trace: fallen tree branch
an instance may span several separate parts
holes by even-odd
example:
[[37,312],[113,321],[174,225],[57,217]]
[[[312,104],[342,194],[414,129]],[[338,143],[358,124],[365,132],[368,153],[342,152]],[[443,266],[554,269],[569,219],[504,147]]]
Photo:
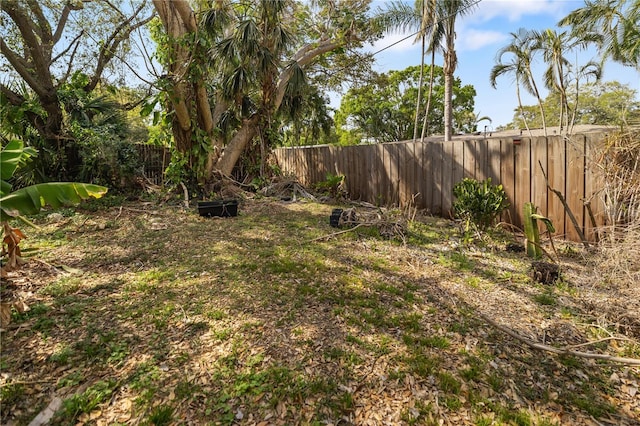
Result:
[[304,243],[309,243],[331,238],[335,236],[350,232],[362,226],[368,225],[369,226],[374,225],[374,223],[360,223],[355,226],[351,228],[326,235],[309,240]]
[[545,351],[560,355],[569,355],[589,359],[594,359],[607,361],[629,365],[636,365],[640,366],[640,359],[613,356],[605,354],[586,352],[577,351],[570,349],[573,346],[568,346],[560,348],[540,343],[523,336],[508,328],[496,322],[480,312],[476,311],[477,315],[489,324],[519,341],[534,349]]
[[185,209],[188,210],[189,210],[189,197],[188,190],[185,184],[181,181],[180,180],[180,184],[183,190],[184,196],[184,201]]
[[144,213],[154,215],[161,215],[163,214],[157,211],[146,210],[134,208],[126,207],[122,207],[126,210],[134,212]]
[[558,198],[562,204],[574,228],[586,249],[588,249],[591,246],[585,236],[584,232],[578,224],[575,216],[571,210],[563,194],[558,190],[552,187],[549,182],[546,172],[543,167],[541,161],[538,161],[540,167],[548,189],[554,193]]
[[614,337],[612,336],[613,337],[608,337],[596,340],[574,345],[566,346],[565,345],[565,349],[574,349],[578,347],[590,346],[593,345],[607,341],[613,340],[626,341],[632,342],[635,343],[635,341],[631,339],[627,338]]

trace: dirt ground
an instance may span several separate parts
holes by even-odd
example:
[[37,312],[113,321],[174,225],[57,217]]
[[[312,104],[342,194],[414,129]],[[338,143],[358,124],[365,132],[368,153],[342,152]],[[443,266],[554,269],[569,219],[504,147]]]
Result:
[[[550,286],[533,282],[525,254],[504,249],[518,240],[507,234],[464,246],[454,223],[419,214],[401,238],[385,238],[374,225],[345,232],[328,226],[331,209],[344,206],[267,199],[243,200],[238,218],[203,218],[179,207],[138,202],[91,211],[73,209],[38,217],[39,230],[28,229],[24,247],[30,261],[2,283],[2,302],[18,297],[31,309],[22,313],[14,308],[10,324],[3,328],[0,381],[2,392],[1,422],[8,425],[37,424],[36,416],[53,424],[223,424],[268,425],[273,424],[620,425],[640,425],[640,285],[597,270],[597,255],[574,245],[557,244],[561,279]],[[356,207],[363,218],[367,208]]]

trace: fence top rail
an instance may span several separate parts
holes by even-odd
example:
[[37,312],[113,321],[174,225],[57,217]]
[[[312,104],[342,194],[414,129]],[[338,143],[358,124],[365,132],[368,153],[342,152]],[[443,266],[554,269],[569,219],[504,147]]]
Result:
[[[478,132],[471,134],[454,135],[451,142],[462,141],[489,140],[494,140],[516,138],[526,138],[545,137],[544,129],[538,128],[528,131],[525,129],[517,129],[496,131]],[[317,145],[308,145],[289,147],[281,147],[276,149],[290,150],[293,149],[309,149],[331,147],[340,148],[357,146],[364,147],[374,145],[390,145],[422,142],[422,139],[410,139],[408,140],[396,141],[377,143],[364,143],[357,145],[350,145],[346,146],[340,145],[323,144]],[[614,126],[580,125],[574,126],[572,134],[567,136],[574,136],[598,133],[606,133],[619,130],[621,128]],[[548,138],[561,137],[566,136],[560,134],[560,127],[548,127],[546,133]],[[424,143],[444,142],[443,135],[435,135],[424,138]],[[632,127],[640,130],[640,125]]]

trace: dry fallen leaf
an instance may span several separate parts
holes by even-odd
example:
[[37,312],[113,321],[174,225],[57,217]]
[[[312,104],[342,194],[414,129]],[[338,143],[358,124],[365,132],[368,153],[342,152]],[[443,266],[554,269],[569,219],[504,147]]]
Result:
[[11,310],[13,303],[0,303],[0,327],[4,327],[10,324],[11,320]]

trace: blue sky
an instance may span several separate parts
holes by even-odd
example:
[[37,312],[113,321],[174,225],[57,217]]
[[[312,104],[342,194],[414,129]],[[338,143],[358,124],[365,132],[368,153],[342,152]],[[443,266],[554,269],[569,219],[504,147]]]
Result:
[[[496,52],[510,41],[509,33],[515,32],[520,28],[543,30],[549,28],[557,28],[557,22],[571,11],[584,5],[583,0],[482,0],[470,15],[459,20],[457,26],[456,48],[459,62],[456,76],[461,78],[463,84],[472,84],[477,92],[475,103],[476,113],[492,118],[492,128],[509,123],[518,104],[514,84],[508,76],[497,79],[497,89],[493,89],[489,83],[490,70],[494,66]],[[420,64],[420,46],[410,39],[376,55],[376,71],[397,70]],[[640,72],[630,67],[625,67],[611,62],[605,65],[603,76],[604,81],[616,80],[629,86],[640,93]],[[385,37],[369,49],[376,51],[403,38],[409,34],[396,34]],[[595,59],[595,51],[581,53],[577,59],[584,63],[591,59]],[[523,94],[523,104],[530,105],[535,104],[535,99]],[[542,65],[534,69],[541,83]],[[384,6],[385,1],[377,0],[373,6]],[[436,64],[442,66],[442,57],[436,57]]]

